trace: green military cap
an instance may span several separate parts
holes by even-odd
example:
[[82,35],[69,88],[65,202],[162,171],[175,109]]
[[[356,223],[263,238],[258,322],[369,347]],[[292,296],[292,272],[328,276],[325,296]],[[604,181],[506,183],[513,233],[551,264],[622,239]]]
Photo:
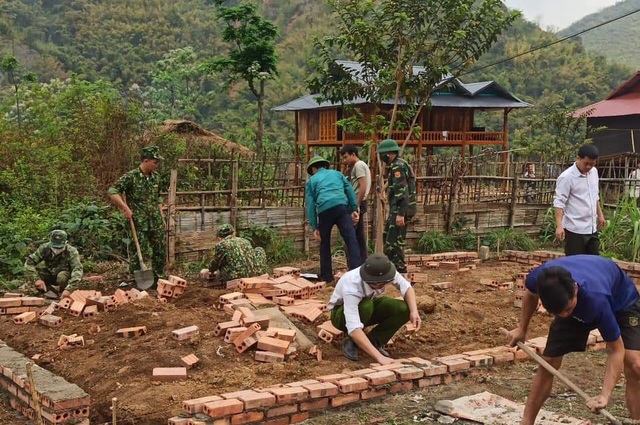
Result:
[[234,233],[235,231],[233,225],[229,224],[222,224],[218,229],[217,235],[222,238],[226,237]]
[[160,148],[157,146],[148,146],[141,149],[141,157],[143,160],[145,159],[160,160],[164,160],[164,159],[159,153]]
[[51,232],[50,239],[50,243],[53,248],[63,248],[68,240],[68,236],[66,232],[62,230],[55,230]]
[[396,141],[392,139],[385,139],[378,145],[377,150],[378,153],[399,152],[400,149]]
[[313,165],[318,166],[323,165],[327,169],[330,165],[329,161],[320,156],[315,156],[309,161],[307,169],[308,174],[311,174],[311,169]]

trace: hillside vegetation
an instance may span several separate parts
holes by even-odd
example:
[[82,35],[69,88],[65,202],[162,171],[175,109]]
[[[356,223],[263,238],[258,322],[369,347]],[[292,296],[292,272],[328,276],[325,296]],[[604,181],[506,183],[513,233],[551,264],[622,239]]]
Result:
[[[582,42],[586,49],[592,52],[603,55],[616,62],[630,66],[636,70],[640,70],[640,50],[637,43],[640,38],[640,12],[580,35]],[[640,9],[640,0],[624,0],[599,12],[586,16],[560,32],[561,36],[570,35],[626,14]]]

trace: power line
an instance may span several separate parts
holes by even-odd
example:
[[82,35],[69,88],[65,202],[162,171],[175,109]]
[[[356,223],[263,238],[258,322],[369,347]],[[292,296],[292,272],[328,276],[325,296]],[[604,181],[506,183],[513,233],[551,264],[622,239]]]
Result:
[[614,22],[640,12],[640,9],[638,9],[612,19],[593,26],[573,34],[543,45],[536,47],[524,52],[505,59],[501,60],[461,74],[461,76],[470,74],[482,70],[504,63],[539,50],[544,49],[578,36],[603,26]]

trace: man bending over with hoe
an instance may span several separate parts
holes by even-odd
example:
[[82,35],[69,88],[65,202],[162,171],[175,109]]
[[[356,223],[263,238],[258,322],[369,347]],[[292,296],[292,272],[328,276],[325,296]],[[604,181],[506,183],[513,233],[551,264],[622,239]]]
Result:
[[[555,317],[551,325],[543,358],[556,369],[560,368],[564,354],[585,350],[590,330],[598,329],[607,345],[608,355],[601,394],[590,399],[586,405],[593,411],[604,409],[615,386],[624,370],[626,381],[626,403],[632,419],[640,419],[640,300],[638,291],[629,277],[612,260],[592,255],[576,255],[550,261],[534,269],[527,277],[525,284],[527,289],[523,304],[519,326],[510,332],[511,345],[525,341],[529,323],[540,299],[545,309]],[[536,417],[552,388],[553,375],[539,365],[527,400],[521,425],[533,425]]]

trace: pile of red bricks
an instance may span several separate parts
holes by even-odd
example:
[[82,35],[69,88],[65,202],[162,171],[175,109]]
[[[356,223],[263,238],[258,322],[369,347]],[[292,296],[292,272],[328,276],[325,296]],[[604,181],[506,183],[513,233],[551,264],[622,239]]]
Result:
[[297,345],[295,341],[296,334],[295,330],[278,328],[269,326],[270,320],[268,316],[260,315],[258,310],[252,310],[245,306],[237,306],[232,312],[232,316],[230,321],[218,323],[213,332],[213,336],[223,336],[225,342],[234,345],[237,352],[242,353],[252,349],[256,349],[254,357],[257,361],[266,362],[282,362],[286,359],[297,355]]
[[427,283],[429,279],[428,273],[420,273],[426,269],[442,269],[460,272],[467,272],[476,268],[481,261],[478,257],[478,253],[474,252],[447,252],[443,253],[422,255],[407,255],[407,271],[406,278],[413,284],[418,283]]
[[[41,413],[45,424],[73,423],[77,425],[89,425],[90,396],[76,385],[68,382],[62,378],[34,364],[32,370],[38,399],[41,409]],[[35,404],[32,395],[32,391],[27,374],[26,367],[30,360],[0,341],[0,368],[3,372],[0,376],[0,386],[9,399],[11,407],[32,420],[36,418]]]
[[[370,368],[324,376],[319,376],[313,379],[268,387],[251,389],[183,401],[183,413],[168,420],[168,425],[229,424],[242,424],[257,423],[275,425],[291,424],[301,422],[327,409],[340,407],[414,389],[449,383],[483,372],[491,365],[527,359],[526,354],[521,350],[503,346],[436,358],[431,361],[416,357],[401,359],[390,365],[371,364]],[[589,338],[589,350],[602,349],[601,339],[596,331]],[[526,342],[540,353],[544,350],[546,338],[537,338]]]
[[167,280],[163,279],[158,279],[157,285],[157,289],[158,299],[164,302],[168,302],[171,298],[176,298],[183,294],[187,285],[187,281],[179,276],[169,275]]

